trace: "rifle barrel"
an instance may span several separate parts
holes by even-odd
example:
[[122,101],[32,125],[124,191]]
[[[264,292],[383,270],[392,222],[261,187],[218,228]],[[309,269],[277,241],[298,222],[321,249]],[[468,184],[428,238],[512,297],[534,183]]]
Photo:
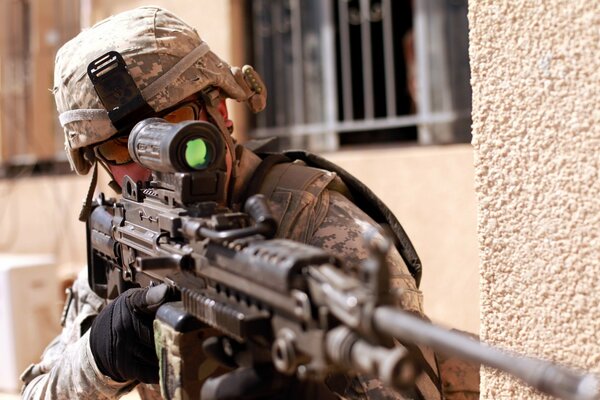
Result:
[[403,341],[431,347],[434,351],[489,366],[508,373],[516,377],[540,391],[557,397],[569,400],[589,400],[600,399],[600,385],[597,377],[592,374],[582,374],[546,361],[511,354],[508,352],[488,345],[459,332],[451,331],[436,326],[409,313],[387,306],[376,308],[374,315],[374,321],[375,329]]

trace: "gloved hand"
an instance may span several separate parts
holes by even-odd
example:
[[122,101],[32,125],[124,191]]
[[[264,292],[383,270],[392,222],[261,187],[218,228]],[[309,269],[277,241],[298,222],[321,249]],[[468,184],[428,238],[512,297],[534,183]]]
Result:
[[170,296],[168,285],[162,284],[154,287],[130,289],[124,292],[102,310],[93,322],[90,333],[90,346],[95,362],[102,373],[116,381],[124,382],[128,380],[135,380],[146,383],[158,383],[159,379],[158,370],[158,361],[155,351],[153,329],[153,321],[157,310]]

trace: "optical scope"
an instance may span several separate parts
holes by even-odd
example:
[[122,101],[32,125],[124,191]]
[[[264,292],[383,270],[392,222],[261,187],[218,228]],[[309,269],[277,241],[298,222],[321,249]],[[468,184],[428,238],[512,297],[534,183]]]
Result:
[[[223,203],[227,198],[226,188],[227,176],[227,169],[225,155],[227,151],[225,141],[217,127],[206,121],[186,121],[179,123],[170,123],[160,118],[149,118],[138,123],[131,131],[128,141],[128,149],[133,161],[152,171],[152,179],[148,184],[164,203],[191,204],[202,202],[212,202]],[[130,186],[136,182],[129,182]]]

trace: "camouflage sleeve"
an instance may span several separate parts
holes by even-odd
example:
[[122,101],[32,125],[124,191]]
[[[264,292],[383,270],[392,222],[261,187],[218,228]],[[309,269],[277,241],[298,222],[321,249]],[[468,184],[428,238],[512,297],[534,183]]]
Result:
[[61,358],[57,360],[49,371],[33,379],[24,389],[22,399],[30,399],[65,400],[75,398],[82,400],[91,399],[115,399],[132,389],[132,382],[116,382],[100,373],[93,359],[89,345],[89,331],[76,342],[67,346]]
[[[317,222],[310,244],[326,249],[348,262],[356,264],[368,258],[368,249],[364,238],[366,233],[378,225],[373,220],[342,194],[334,190],[325,190],[321,196],[321,209],[327,210],[323,214],[321,220]],[[359,375],[348,379],[344,385],[335,387],[329,384],[331,389],[345,399],[383,399],[396,400],[418,398],[425,398],[429,400],[441,399],[437,366],[433,352],[428,348],[420,346],[410,346],[415,351],[422,356],[425,363],[430,366],[427,372],[420,375],[415,387],[404,391],[400,393],[385,387],[381,381],[369,376]],[[416,286],[415,281],[397,250],[392,248],[387,257],[387,263],[390,270],[390,286],[398,306],[405,310],[424,316],[422,294]]]
[[[329,203],[323,209],[327,210],[322,219],[317,225],[309,244],[328,250],[348,262],[356,264],[367,258],[368,252],[364,238],[365,233],[378,224],[343,195],[335,191],[327,190],[321,194],[321,202]],[[387,261],[390,268],[390,285],[398,300],[399,306],[406,310],[423,315],[422,295],[402,258],[396,249],[392,248],[388,255]]]
[[80,274],[73,286],[65,307],[62,332],[45,350],[39,363],[30,366],[23,374],[21,379],[26,383],[22,393],[22,399],[33,399],[58,400],[75,398],[80,399],[115,399],[134,388],[131,382],[120,383],[116,382],[105,376],[99,371],[94,361],[89,345],[89,328],[93,319],[104,305],[104,301],[94,294],[87,283],[87,277],[85,273]]

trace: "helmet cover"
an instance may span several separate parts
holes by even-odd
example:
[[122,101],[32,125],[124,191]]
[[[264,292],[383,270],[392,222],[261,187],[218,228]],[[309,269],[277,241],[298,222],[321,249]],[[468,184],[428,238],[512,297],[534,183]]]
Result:
[[232,68],[211,51],[195,30],[169,11],[156,7],[140,7],[110,17],[83,31],[60,48],[56,56],[53,91],[61,123],[65,133],[65,146],[72,168],[79,174],[86,174],[93,163],[84,157],[85,147],[107,140],[117,132],[101,102],[87,73],[88,64],[109,51],[118,51],[125,61],[129,72],[147,103],[157,112],[168,109],[190,96],[210,86],[219,88],[222,95],[240,101],[247,101],[255,113],[264,108],[266,92],[258,93],[248,82],[239,68]]

